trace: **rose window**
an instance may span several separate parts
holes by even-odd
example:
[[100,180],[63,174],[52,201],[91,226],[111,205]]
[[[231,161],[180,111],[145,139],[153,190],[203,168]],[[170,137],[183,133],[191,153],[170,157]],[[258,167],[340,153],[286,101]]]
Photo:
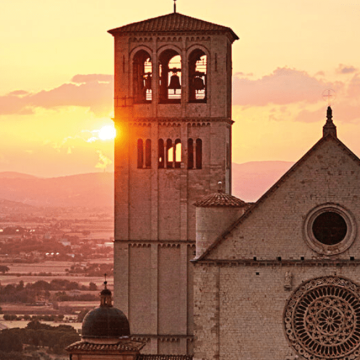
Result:
[[285,310],[285,330],[288,340],[295,350],[302,356],[309,359],[342,359],[349,360],[354,359],[359,356],[360,336],[360,287],[346,279],[334,277],[325,277],[310,281],[300,286],[287,303]]

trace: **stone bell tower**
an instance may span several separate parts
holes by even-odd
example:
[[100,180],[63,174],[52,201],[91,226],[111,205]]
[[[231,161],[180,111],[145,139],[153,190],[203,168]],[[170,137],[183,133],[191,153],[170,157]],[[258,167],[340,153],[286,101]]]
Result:
[[129,319],[131,331],[138,339],[147,341],[145,352],[168,354],[191,354],[193,335],[193,310],[192,265],[188,262],[195,256],[195,202],[205,195],[218,190],[218,181],[222,182],[226,193],[231,194],[231,81],[232,72],[231,45],[239,37],[229,28],[176,13],[175,8],[173,13],[120,27],[109,31],[115,38],[115,125],[117,132],[115,148],[115,305],[123,310]]

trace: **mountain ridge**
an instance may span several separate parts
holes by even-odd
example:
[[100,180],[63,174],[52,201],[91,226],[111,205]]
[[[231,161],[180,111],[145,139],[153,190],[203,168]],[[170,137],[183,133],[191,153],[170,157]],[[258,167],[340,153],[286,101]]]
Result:
[[[113,206],[114,198],[114,172],[101,172],[87,173],[46,178],[15,172],[0,172],[0,208],[2,207],[1,200],[16,202],[21,204],[39,207],[96,207]],[[232,163],[232,170],[233,175],[232,184],[233,189],[232,194],[245,201],[251,202],[255,201],[283,175],[293,164],[292,162],[280,161],[254,161],[240,164]],[[17,207],[13,204],[6,204],[11,208]]]

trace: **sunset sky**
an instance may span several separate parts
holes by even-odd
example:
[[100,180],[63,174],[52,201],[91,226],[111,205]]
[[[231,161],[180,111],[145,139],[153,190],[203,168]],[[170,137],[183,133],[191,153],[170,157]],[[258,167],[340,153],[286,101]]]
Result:
[[[15,171],[48,177],[100,171],[113,171],[113,141],[99,139],[99,129],[112,124],[113,72],[113,38],[106,30],[172,12],[173,2],[169,0],[144,1],[100,0],[13,0],[1,2],[0,9],[0,117],[2,138],[0,144],[0,171]],[[320,138],[327,104],[322,97],[323,90],[334,89],[337,96],[332,105],[339,138],[358,155],[360,155],[360,50],[359,42],[360,26],[360,0],[253,0],[249,1],[177,0],[177,9],[180,13],[230,27],[241,38],[233,44],[233,118],[236,122],[233,128],[233,161],[237,163],[265,160],[296,161]]]

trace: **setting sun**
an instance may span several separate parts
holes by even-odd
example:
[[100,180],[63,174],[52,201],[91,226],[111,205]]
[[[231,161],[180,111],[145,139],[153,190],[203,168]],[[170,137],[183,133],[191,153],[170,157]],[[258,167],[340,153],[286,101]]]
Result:
[[105,141],[114,139],[116,136],[116,131],[114,127],[110,125],[106,125],[108,126],[104,126],[99,130],[99,134],[98,135],[101,140]]

